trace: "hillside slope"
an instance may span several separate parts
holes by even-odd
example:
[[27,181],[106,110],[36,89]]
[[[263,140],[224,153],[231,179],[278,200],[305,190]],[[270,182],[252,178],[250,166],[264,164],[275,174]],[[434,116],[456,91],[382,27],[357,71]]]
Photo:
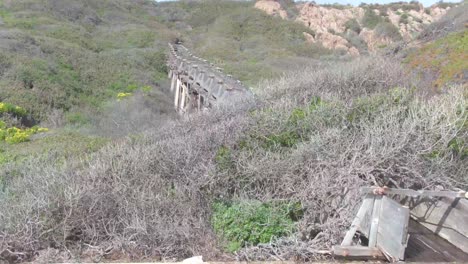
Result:
[[320,43],[327,48],[343,50],[352,55],[357,55],[361,53],[374,52],[381,48],[402,40],[409,41],[413,39],[428,25],[438,20],[452,8],[455,4],[438,4],[425,8],[415,0],[409,3],[399,2],[388,4],[362,4],[358,7],[339,5],[318,5],[313,2],[301,3],[294,3],[290,1],[278,0],[260,0],[256,2],[255,7],[269,14],[300,23],[311,29],[314,34],[304,33],[309,43]]
[[[48,152],[63,156],[71,156],[94,151],[103,145],[109,136],[140,132],[161,119],[172,116],[172,99],[164,90],[167,85],[167,73],[165,57],[167,42],[173,39],[173,33],[153,16],[155,5],[150,1],[117,1],[29,0],[14,1],[0,0],[0,102],[6,107],[0,111],[0,164],[8,162],[18,162],[31,155],[45,156]],[[142,94],[135,98],[118,102],[118,94]],[[37,133],[36,124],[50,129],[49,133]],[[14,112],[14,108],[23,109],[23,113]]]
[[457,83],[466,84],[468,80],[468,16],[466,16],[468,9],[468,5],[466,2],[455,8],[451,9],[442,19],[430,25],[423,30],[416,40],[409,44],[408,50],[404,52],[405,60],[413,71],[417,74],[436,90],[439,90],[449,83]]
[[208,1],[182,1],[163,3],[158,3],[158,16],[163,23],[180,34],[179,38],[190,48],[202,57],[214,63],[250,86],[255,87],[259,80],[277,76],[284,72],[308,63],[312,60],[329,56],[333,57],[334,52],[323,48],[320,43],[316,44],[306,44],[304,32],[313,33],[310,29],[300,24],[270,16],[254,8],[254,2],[248,1],[206,0]]
[[164,79],[164,54],[167,42],[171,39],[172,33],[159,23],[150,13],[153,6],[150,1],[139,1],[133,5],[127,1],[81,1],[29,0],[17,1],[1,0],[0,5],[0,32],[1,36],[0,47],[1,68],[0,83],[1,99],[25,108],[37,120],[45,120],[52,109],[83,114],[96,111],[104,101],[115,98],[118,92],[129,92],[136,87],[148,85],[155,87]]
[[[234,260],[276,260],[311,261],[331,258],[316,252],[340,243],[362,200],[361,186],[383,186],[420,189],[466,189],[468,185],[468,99],[465,80],[460,86],[447,81],[444,92],[426,96],[425,87],[397,57],[362,56],[356,57],[338,55],[316,43],[307,45],[304,33],[315,33],[305,25],[269,15],[254,8],[254,3],[240,1],[184,1],[168,3],[122,0],[83,1],[65,0],[0,0],[2,7],[0,33],[8,37],[0,39],[0,92],[0,135],[6,140],[0,143],[0,262],[120,262],[133,261],[166,262],[202,255],[205,261]],[[254,87],[256,102],[197,113],[181,119],[171,114],[171,101],[163,90],[166,76],[164,52],[167,42],[181,40],[199,55],[211,60]],[[459,24],[447,28],[446,20],[442,19],[420,38],[421,43],[397,55],[409,54],[409,61],[437,50],[437,67],[445,67],[457,59],[452,53],[464,56],[466,33]],[[285,16],[298,15],[289,0]],[[12,142],[16,139],[35,132],[27,142]],[[40,121],[52,130],[32,126]],[[457,67],[464,69],[464,60],[456,60]],[[464,21],[458,15],[448,21]]]

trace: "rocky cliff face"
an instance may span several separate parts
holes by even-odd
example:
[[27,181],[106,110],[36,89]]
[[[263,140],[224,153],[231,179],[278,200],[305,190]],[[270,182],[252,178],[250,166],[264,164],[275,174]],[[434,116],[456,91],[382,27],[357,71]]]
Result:
[[[421,4],[417,3],[404,4],[374,5],[356,7],[348,6],[321,6],[312,2],[306,3],[299,3],[295,5],[297,16],[294,18],[288,18],[286,11],[281,4],[281,0],[260,0],[256,2],[255,7],[271,15],[277,15],[284,19],[293,19],[299,23],[301,23],[313,30],[315,35],[304,33],[306,40],[311,43],[321,43],[325,48],[343,50],[352,55],[357,55],[361,52],[374,52],[380,48],[402,39],[407,41],[412,39],[415,35],[423,29],[424,25],[429,24],[439,19],[447,12],[450,7],[442,7],[435,5],[425,9]],[[362,43],[365,45],[358,45]]]
[[266,12],[267,13],[271,15],[277,15],[284,19],[288,18],[287,13],[283,8],[280,2],[278,1],[257,1],[255,5],[255,7]]

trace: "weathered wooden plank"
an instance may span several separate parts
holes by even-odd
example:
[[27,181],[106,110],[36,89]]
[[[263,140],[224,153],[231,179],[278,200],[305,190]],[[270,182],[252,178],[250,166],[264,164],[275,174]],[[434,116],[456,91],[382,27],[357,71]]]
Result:
[[380,216],[381,204],[382,196],[376,196],[372,213],[372,220],[368,240],[369,238],[369,242],[368,246],[371,247],[376,247],[377,243],[377,236],[379,221]]
[[171,87],[170,89],[171,93],[174,91],[177,78],[178,77],[174,74],[172,77],[171,82]]
[[377,247],[387,256],[390,261],[397,261],[404,260],[405,249],[406,249],[408,238],[407,232],[409,217],[409,208],[404,207],[397,202],[383,195],[381,202],[381,205],[377,235]]
[[358,211],[357,215],[353,221],[349,230],[346,234],[341,245],[342,246],[350,246],[352,242],[352,240],[357,230],[362,228],[361,224],[366,215],[370,212],[372,212],[374,201],[374,196],[369,194],[365,197],[363,202],[361,206]]
[[468,201],[460,198],[444,198],[436,200],[434,199],[416,200],[409,203],[412,217],[424,226],[436,234],[445,239],[463,251],[468,253]]
[[183,110],[185,109],[186,97],[187,92],[187,88],[182,82],[181,88],[182,86],[182,92],[180,104],[180,109]]
[[367,258],[380,259],[385,259],[385,257],[381,251],[377,248],[366,247],[360,246],[334,246],[332,249],[332,254],[335,256],[339,256],[347,258],[362,258],[369,259]]
[[179,106],[180,87],[181,82],[180,81],[177,77],[176,84],[175,92],[174,105],[176,110],[178,110]]
[[435,262],[468,263],[468,254],[459,249],[451,244],[446,240],[437,235],[432,231],[426,228],[414,220],[410,220],[409,225],[409,239],[407,248],[405,252],[405,261],[412,262],[422,262],[420,263]]
[[368,187],[361,188],[361,192],[366,193],[374,193],[382,191],[386,194],[395,194],[416,197],[420,196],[423,197],[438,197],[461,198],[468,198],[466,191],[444,191],[422,190],[400,189],[390,188]]

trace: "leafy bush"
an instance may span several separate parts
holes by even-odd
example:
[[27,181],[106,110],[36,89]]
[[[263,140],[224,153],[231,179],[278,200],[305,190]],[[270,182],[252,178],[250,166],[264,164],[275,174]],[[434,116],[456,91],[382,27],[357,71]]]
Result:
[[132,96],[132,93],[128,93],[120,92],[122,93],[118,93],[117,96],[117,97],[119,101],[124,99],[130,96]]
[[394,41],[398,41],[402,39],[402,38],[401,34],[399,30],[393,23],[389,22],[380,22],[375,28],[375,32],[377,36],[383,37],[387,37],[393,40]]
[[401,15],[399,21],[400,24],[408,24],[409,22],[409,17],[407,13],[405,13]]
[[383,21],[383,18],[375,13],[373,9],[367,8],[362,19],[362,23],[364,27],[366,27],[370,29],[374,29],[377,25],[378,24]]
[[361,36],[357,33],[353,31],[347,31],[345,35],[344,33],[344,38],[353,46],[357,48],[360,52],[366,52],[368,48],[367,44]]
[[34,127],[26,129],[21,129],[14,127],[9,128],[3,127],[5,128],[0,128],[0,141],[4,141],[10,144],[16,144],[25,142],[29,141],[31,136],[35,134],[40,133],[47,132],[48,130],[49,129],[45,128]]
[[0,115],[3,114],[10,114],[14,115],[18,117],[22,117],[26,116],[27,113],[26,110],[18,106],[16,106],[12,104],[1,102],[0,103]]
[[216,164],[219,170],[224,171],[231,169],[234,164],[233,164],[231,155],[231,151],[228,147],[224,146],[221,146],[218,151],[215,157]]
[[355,32],[359,34],[361,30],[361,28],[357,20],[353,18],[353,19],[348,20],[345,24],[345,28],[346,30],[350,30]]
[[214,230],[227,244],[226,249],[230,252],[234,252],[247,245],[256,245],[260,243],[268,243],[277,238],[291,234],[294,230],[294,223],[290,215],[294,213],[297,209],[295,205],[268,203],[264,203],[257,201],[240,201],[230,203],[216,202],[213,206],[213,212],[212,221]]
[[400,10],[407,11],[414,10],[419,12],[423,7],[422,6],[418,1],[410,1],[409,3],[405,2],[395,2],[391,3],[388,5],[390,9],[391,9],[394,11]]

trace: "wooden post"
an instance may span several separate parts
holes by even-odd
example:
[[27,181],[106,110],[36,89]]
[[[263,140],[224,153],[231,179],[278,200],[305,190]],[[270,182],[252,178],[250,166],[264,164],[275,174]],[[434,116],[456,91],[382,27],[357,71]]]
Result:
[[181,83],[179,79],[177,78],[176,82],[175,99],[174,103],[176,111],[177,109],[178,111],[179,105],[179,97],[181,85],[180,85]]
[[178,77],[174,74],[172,77],[171,84],[171,89],[170,87],[171,94],[174,90],[175,86],[177,78]]
[[185,104],[184,113],[188,111],[190,108],[191,99],[190,94],[190,86],[189,82],[187,82],[185,87],[186,89],[186,100]]
[[198,99],[197,106],[199,112],[201,109],[201,94],[198,94]]
[[182,92],[180,105],[180,109],[183,110],[185,109],[186,91],[187,93],[185,85],[182,82],[181,88],[182,86]]

